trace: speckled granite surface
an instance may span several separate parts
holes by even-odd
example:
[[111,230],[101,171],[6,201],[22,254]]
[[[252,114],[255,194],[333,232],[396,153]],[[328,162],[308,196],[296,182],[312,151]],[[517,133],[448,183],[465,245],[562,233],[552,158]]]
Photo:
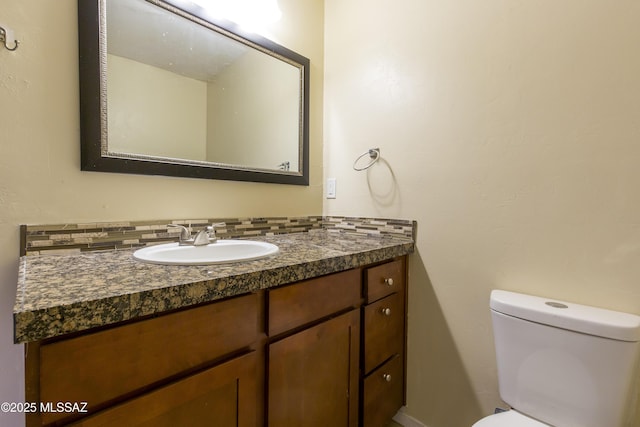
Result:
[[166,266],[142,263],[132,259],[133,249],[90,252],[68,255],[25,256],[20,258],[19,278],[14,315],[15,342],[28,342],[92,328],[191,305],[277,286],[377,262],[413,252],[413,241],[392,236],[374,236],[332,232],[325,230],[314,230],[306,233],[284,234],[272,236],[256,236],[251,239],[270,242],[279,246],[280,252],[273,257],[244,263],[206,266]]

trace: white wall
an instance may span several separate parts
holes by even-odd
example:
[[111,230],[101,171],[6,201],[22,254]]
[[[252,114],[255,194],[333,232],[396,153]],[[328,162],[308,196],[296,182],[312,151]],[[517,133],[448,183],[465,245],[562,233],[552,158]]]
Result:
[[[23,224],[87,221],[102,221],[215,216],[276,216],[321,214],[322,138],[323,3],[319,0],[279,0],[284,17],[268,31],[275,40],[311,59],[311,114],[310,187],[298,186],[143,176],[80,171],[77,26],[76,1],[0,0],[1,22],[14,31],[21,44],[14,53],[0,47],[0,401],[23,402],[23,345],[13,345],[12,307],[15,300],[18,265],[19,242],[18,225]],[[0,413],[0,425],[14,427],[22,424],[23,416]]]
[[[640,3],[631,1],[519,1],[489,0],[480,2],[419,0],[367,2],[363,0],[325,0],[325,177],[337,177],[337,199],[325,201],[323,213],[407,218],[418,220],[417,252],[410,261],[408,413],[431,427],[466,427],[501,404],[497,389],[488,299],[491,288],[515,290],[640,314],[640,54]],[[366,172],[352,171],[352,161],[370,147],[381,147],[383,160]]]

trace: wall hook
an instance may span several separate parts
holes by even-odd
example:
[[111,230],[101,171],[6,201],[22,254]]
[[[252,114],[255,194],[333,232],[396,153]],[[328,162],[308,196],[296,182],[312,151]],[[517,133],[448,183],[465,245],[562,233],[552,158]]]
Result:
[[10,51],[14,51],[18,48],[19,42],[18,40],[14,39],[13,44],[14,42],[14,47],[9,47],[7,36],[7,31],[2,27],[0,27],[0,42],[2,42],[3,43],[5,48]]

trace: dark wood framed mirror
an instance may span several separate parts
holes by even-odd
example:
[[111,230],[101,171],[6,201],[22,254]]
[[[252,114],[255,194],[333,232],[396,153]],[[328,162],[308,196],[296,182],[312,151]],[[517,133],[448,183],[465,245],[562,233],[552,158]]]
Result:
[[309,62],[307,58],[261,36],[243,30],[235,24],[210,18],[203,8],[190,1],[175,0],[171,3],[160,0],[78,0],[81,134],[81,170],[304,185],[309,185]]

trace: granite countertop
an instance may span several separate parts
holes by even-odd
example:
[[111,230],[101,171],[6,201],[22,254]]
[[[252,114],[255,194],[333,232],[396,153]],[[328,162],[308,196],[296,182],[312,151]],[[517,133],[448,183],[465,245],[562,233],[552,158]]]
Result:
[[88,252],[70,255],[21,256],[16,301],[14,308],[14,339],[16,343],[35,341],[205,302],[256,291],[370,264],[414,252],[414,244],[411,240],[390,236],[371,236],[315,230],[308,232],[255,237],[251,238],[279,245],[280,252],[272,257],[243,263],[202,266],[169,266],[144,263],[134,260],[132,256],[134,250]]

